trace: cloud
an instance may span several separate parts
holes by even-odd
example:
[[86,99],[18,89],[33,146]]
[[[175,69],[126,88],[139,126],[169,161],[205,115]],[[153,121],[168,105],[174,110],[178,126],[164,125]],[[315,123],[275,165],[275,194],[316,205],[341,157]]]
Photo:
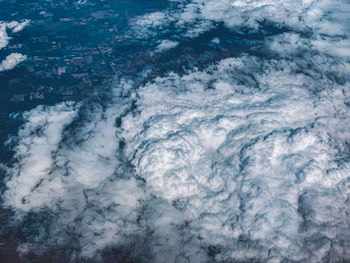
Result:
[[296,31],[290,34],[311,34],[313,38],[318,40],[313,43],[313,47],[327,52],[331,55],[348,57],[350,52],[348,46],[349,34],[350,30],[346,15],[350,9],[350,5],[347,1],[339,0],[331,2],[325,0],[315,1],[301,1],[259,0],[247,1],[225,0],[194,0],[192,1],[175,1],[178,3],[177,8],[173,8],[162,12],[156,12],[139,17],[136,21],[131,22],[132,34],[137,37],[142,38],[151,38],[167,36],[171,33],[172,37],[175,41],[182,41],[190,38],[196,38],[203,33],[214,29],[218,24],[222,24],[227,28],[233,31],[232,34],[243,29],[252,32],[259,32],[264,30],[264,26],[272,26],[285,31]]
[[[25,217],[27,210],[42,214],[44,210],[54,214],[56,219],[38,231],[49,231],[36,237],[42,251],[43,237],[47,248],[56,249],[64,247],[73,258],[90,258],[102,262],[107,255],[100,251],[116,248],[120,256],[143,262],[162,262],[166,259],[175,262],[186,259],[191,262],[236,260],[249,261],[258,259],[262,261],[303,260],[314,262],[323,260],[329,256],[347,258],[341,241],[349,237],[340,235],[346,228],[346,188],[350,165],[343,157],[347,150],[349,109],[343,106],[348,96],[341,91],[348,86],[332,84],[315,76],[293,72],[297,65],[284,59],[268,61],[245,56],[225,60],[202,71],[192,71],[183,76],[173,73],[137,88],[131,81],[122,81],[115,84],[111,100],[102,108],[99,103],[83,105],[62,104],[52,107],[40,107],[24,115],[26,122],[13,143],[17,165],[7,171],[12,175],[7,184],[8,189],[4,196],[6,204],[17,211],[18,219]],[[326,88],[314,94],[313,86],[322,86]],[[137,251],[129,252],[136,239],[138,243]],[[31,243],[32,251],[41,251]],[[77,240],[72,247],[71,239]]]
[[7,33],[7,29],[11,29],[13,33],[15,33],[19,32],[31,22],[28,20],[26,20],[22,22],[13,21],[11,22],[0,22],[0,49],[4,48],[7,46],[10,39],[10,38]]
[[29,25],[30,21],[28,20],[24,20],[23,22],[19,22],[15,21],[8,23],[7,22],[7,27],[10,29],[12,29],[12,32],[15,33],[22,31],[25,27]]
[[12,69],[22,62],[27,59],[27,56],[19,53],[12,53],[6,57],[0,64],[0,72],[10,70]]
[[174,48],[180,43],[173,41],[168,40],[164,40],[157,46],[156,51],[157,52],[163,52],[170,49]]
[[[141,37],[151,37],[164,48],[181,42],[182,38],[194,38],[221,23],[237,38],[237,28],[245,27],[259,34],[260,22],[289,27],[287,31],[273,30],[267,34],[261,31],[262,41],[251,40],[260,56],[239,52],[234,56],[181,74],[174,72],[150,80],[125,77],[117,80],[105,95],[79,103],[65,103],[47,107],[41,106],[23,114],[24,123],[17,135],[7,143],[14,153],[13,163],[6,169],[6,190],[3,196],[5,205],[16,213],[13,218],[22,227],[23,238],[20,247],[21,255],[64,252],[70,261],[119,262],[253,262],[295,262],[350,261],[350,255],[346,246],[349,241],[348,198],[349,192],[350,90],[347,23],[337,1],[334,5],[326,1],[199,1],[178,1],[178,9],[148,14],[135,21],[131,28]],[[331,33],[330,24],[338,26]],[[220,37],[221,46],[225,39]]]
[[[31,22],[28,20],[24,20],[26,21],[20,22],[14,21],[6,23],[7,22],[0,22],[0,49],[1,49],[5,48],[8,44],[10,39],[11,39],[8,35],[6,30],[11,29],[13,33],[15,33],[19,32]],[[19,53],[13,53],[9,55],[0,63],[0,72],[10,70],[12,69],[17,65],[25,60],[28,57]]]

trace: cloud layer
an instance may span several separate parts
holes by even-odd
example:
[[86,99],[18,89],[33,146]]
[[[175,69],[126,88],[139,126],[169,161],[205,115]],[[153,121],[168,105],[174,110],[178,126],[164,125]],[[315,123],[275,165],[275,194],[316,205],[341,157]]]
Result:
[[[196,1],[177,1],[177,8],[142,16],[131,25],[140,37],[156,36],[165,46],[184,37],[194,38],[202,32],[210,30],[221,22],[235,34],[244,27],[259,33],[261,23],[266,22],[288,27],[286,31],[267,36],[260,43],[261,56],[244,54],[221,60],[202,69],[193,69],[183,74],[172,72],[142,84],[127,77],[117,80],[106,97],[78,103],[65,103],[50,107],[39,107],[23,114],[25,122],[18,134],[7,143],[15,151],[13,165],[5,169],[8,175],[4,204],[16,212],[15,220],[26,223],[27,235],[19,250],[26,259],[29,253],[43,254],[49,251],[63,251],[71,261],[124,262],[345,262],[350,260],[348,245],[350,241],[349,172],[350,106],[348,23],[343,12],[349,6],[345,2],[311,1]],[[164,39],[163,32],[176,32]]]

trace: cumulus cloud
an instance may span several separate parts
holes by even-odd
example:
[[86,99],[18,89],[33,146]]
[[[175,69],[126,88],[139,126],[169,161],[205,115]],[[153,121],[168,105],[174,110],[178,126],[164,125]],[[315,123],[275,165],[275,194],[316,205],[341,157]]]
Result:
[[157,45],[156,52],[163,52],[170,49],[175,48],[179,43],[174,41],[168,40],[163,40],[163,42],[162,40],[158,46]]
[[3,71],[11,70],[12,69],[22,62],[27,59],[27,56],[23,55],[19,53],[13,53],[9,55],[0,63],[0,72]]
[[7,33],[7,30],[10,29],[14,33],[20,32],[25,27],[29,24],[29,20],[26,20],[22,22],[13,21],[11,22],[0,22],[0,49],[1,49],[7,46],[9,42],[10,38]]
[[[261,56],[242,54],[222,60],[200,69],[192,69],[181,75],[175,72],[147,81],[130,80],[126,77],[115,82],[106,97],[80,103],[66,103],[48,107],[39,107],[23,114],[24,123],[17,135],[7,143],[14,153],[13,164],[7,168],[6,190],[3,196],[5,205],[15,211],[14,221],[26,222],[27,231],[19,249],[25,258],[27,253],[64,252],[71,261],[122,262],[339,262],[350,260],[350,254],[347,248],[350,240],[349,208],[348,201],[349,192],[350,90],[348,48],[347,21],[329,1],[179,1],[178,9],[148,14],[135,22],[137,33],[152,35],[165,40],[162,32],[174,31],[177,35],[194,37],[221,22],[232,29],[243,25],[257,31],[262,21],[289,26],[289,32],[277,31],[257,42],[264,51]],[[336,33],[330,34],[329,24],[337,25]],[[342,48],[331,48],[333,42]]]
[[[0,49],[4,48],[8,45],[9,41],[11,39],[8,35],[6,31],[10,29],[14,33],[20,32],[25,27],[29,24],[29,20],[26,20],[22,22],[13,21],[11,22],[0,22]],[[24,61],[24,60],[28,57],[19,53],[13,53],[9,55],[0,63],[0,72],[10,70],[14,68],[15,66]]]
[[8,45],[9,37],[6,31],[6,26],[2,24],[0,26],[0,49],[1,49],[7,46]]
[[25,27],[29,25],[30,21],[28,20],[24,20],[26,21],[20,22],[15,21],[8,23],[7,22],[7,27],[10,29],[12,29],[12,32],[15,33],[22,31]]

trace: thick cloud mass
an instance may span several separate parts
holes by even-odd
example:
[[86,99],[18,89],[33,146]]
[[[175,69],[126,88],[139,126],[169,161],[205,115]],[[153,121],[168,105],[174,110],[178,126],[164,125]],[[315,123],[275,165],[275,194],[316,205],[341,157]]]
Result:
[[[193,69],[182,75],[172,72],[141,85],[125,77],[116,81],[106,101],[61,104],[51,107],[39,107],[22,115],[26,121],[15,138],[8,142],[15,153],[13,166],[7,168],[8,178],[4,200],[6,205],[15,211],[18,222],[35,220],[35,230],[19,248],[24,258],[30,251],[39,254],[48,251],[63,251],[73,261],[107,261],[112,257],[117,262],[350,262],[350,221],[349,217],[350,171],[349,150],[350,132],[349,24],[346,19],[347,2],[309,1],[197,1],[178,1],[178,9],[152,13],[138,19],[133,26],[146,37],[175,29],[178,41],[182,37],[193,37],[221,21],[227,28],[246,27],[259,32],[259,23],[263,21],[287,26],[289,31],[266,37],[260,47],[264,53],[260,56],[244,54],[222,60],[201,70]],[[163,43],[171,43],[168,37]]]

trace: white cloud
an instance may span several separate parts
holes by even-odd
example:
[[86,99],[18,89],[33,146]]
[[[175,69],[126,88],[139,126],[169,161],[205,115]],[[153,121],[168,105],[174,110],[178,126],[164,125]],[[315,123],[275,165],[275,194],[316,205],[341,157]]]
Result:
[[[81,252],[73,257],[101,259],[99,252],[112,246],[127,251],[138,241],[138,250],[131,253],[129,259],[147,262],[177,261],[184,258],[192,262],[205,259],[218,261],[233,260],[250,261],[256,259],[263,261],[302,260],[310,262],[322,261],[330,253],[337,255],[343,250],[342,238],[333,232],[348,228],[345,215],[347,194],[346,188],[350,166],[341,156],[346,153],[350,113],[344,102],[348,96],[341,90],[348,88],[311,74],[295,73],[296,64],[285,59],[266,61],[253,57],[229,58],[202,71],[193,71],[183,76],[173,73],[136,89],[131,82],[117,82],[112,100],[102,107],[98,104],[87,104],[78,110],[73,104],[41,107],[25,114],[26,123],[19,133],[15,148],[17,165],[8,171],[12,176],[7,183],[8,189],[4,196],[6,204],[15,209],[20,217],[23,212],[49,210],[57,216],[48,229],[48,239],[37,241],[41,246],[45,243],[48,248],[71,247],[71,237]],[[320,239],[325,240],[324,246],[312,246]],[[325,89],[315,94],[313,87],[321,86]],[[208,259],[209,248],[218,252]],[[32,244],[25,244],[33,251],[39,252]],[[131,109],[136,105],[137,113]]]
[[[21,31],[25,27],[29,24],[29,20],[26,20],[22,22],[13,21],[11,22],[0,22],[0,49],[1,49],[5,48],[8,44],[10,39],[12,39],[8,36],[7,31],[9,29],[11,29],[13,33],[16,33]],[[10,70],[14,68],[15,66],[24,61],[24,60],[28,57],[19,53],[13,53],[9,55],[0,63],[0,72]]]
[[[258,28],[258,22],[263,22],[264,20],[281,25],[285,25],[298,28],[304,27],[303,23],[300,19],[313,3],[309,1],[296,1],[265,0],[263,1],[257,0],[249,1],[227,0],[195,0],[191,1],[180,1],[179,8],[175,11],[156,12],[139,18],[135,23],[138,27],[138,33],[143,32],[139,27],[147,28],[148,32],[153,28],[156,30],[163,30],[173,24],[182,32],[185,31],[187,36],[191,36],[190,32],[196,29],[192,35],[194,37],[201,33],[209,30],[213,27],[212,22],[223,23],[229,28],[244,27]],[[163,19],[151,19],[152,16]]]
[[6,57],[0,64],[0,72],[10,70],[12,69],[22,62],[27,59],[27,56],[23,55],[19,53],[12,53]]
[[[133,34],[142,38],[151,38],[168,34],[171,32],[177,39],[190,38],[196,38],[201,34],[215,28],[215,23],[223,23],[227,28],[231,29],[249,28],[252,30],[259,31],[262,23],[275,25],[277,27],[282,27],[299,32],[290,34],[298,35],[301,32],[308,34],[312,34],[314,39],[318,39],[322,38],[323,44],[318,41],[314,42],[313,47],[316,48],[320,47],[320,51],[328,53],[331,55],[348,57],[350,52],[347,44],[349,37],[350,25],[347,21],[347,15],[350,10],[350,5],[347,1],[339,0],[330,2],[326,0],[314,1],[305,0],[297,1],[265,0],[239,1],[241,0],[194,0],[190,1],[179,1],[178,8],[173,10],[167,10],[163,12],[156,12],[139,17],[132,25]],[[339,38],[346,38],[340,47],[331,47],[336,42],[340,43]],[[332,48],[322,48],[326,46]]]
[[[38,234],[29,238],[27,243],[22,244],[22,253],[64,249],[72,262],[88,259],[98,262],[103,260],[109,250],[118,251],[120,258],[138,262],[226,262],[233,261],[252,262],[313,262],[350,260],[346,245],[349,239],[348,206],[350,164],[349,160],[350,122],[350,90],[347,22],[340,7],[343,2],[313,1],[282,1],[196,0],[179,2],[178,10],[152,13],[135,21],[133,29],[138,36],[154,38],[156,42],[174,29],[171,39],[196,36],[215,27],[215,23],[222,22],[228,28],[248,27],[259,31],[258,23],[263,21],[289,27],[290,32],[275,33],[256,43],[268,56],[259,57],[241,53],[200,70],[192,70],[182,75],[172,72],[140,86],[132,81],[118,80],[112,89],[109,100],[86,101],[78,105],[71,103],[35,109],[22,115],[26,121],[11,144],[15,153],[13,167],[8,167],[4,203],[15,211],[17,220],[23,220],[29,211],[37,215],[51,214],[55,220],[34,224]],[[163,49],[178,43],[165,40],[157,48]],[[333,32],[330,25],[337,25]]]
[[13,21],[11,22],[0,22],[0,49],[4,48],[8,45],[10,38],[7,33],[7,29],[11,29],[13,33],[16,33],[21,31],[25,27],[29,24],[29,20],[26,20],[22,22]]
[[283,33],[283,34],[272,37],[273,38],[267,40],[267,43],[268,47],[272,52],[280,54],[282,56],[289,56],[293,55],[300,54],[307,51],[307,50],[311,48],[308,46],[308,40],[306,39],[301,38],[299,34],[293,33]]
[[7,46],[8,45],[9,37],[6,31],[6,25],[2,24],[0,24],[0,49],[1,49]]
[[313,40],[311,43],[315,49],[316,49],[334,56],[342,57],[342,58],[346,59],[350,57],[350,39],[345,39],[347,40],[341,39],[324,39],[320,38],[316,40]]
[[214,45],[219,45],[220,43],[220,39],[216,37],[217,38],[213,38],[211,41],[211,43],[216,44]]
[[17,158],[22,160],[16,168],[16,172],[19,176],[7,186],[11,189],[6,193],[11,205],[19,208],[25,211],[39,207],[48,201],[45,197],[42,192],[36,193],[36,197],[31,197],[31,192],[42,183],[47,178],[51,183],[46,183],[47,191],[54,195],[55,193],[61,195],[64,191],[61,180],[50,180],[49,175],[54,164],[53,154],[62,139],[62,132],[65,126],[71,121],[75,114],[74,104],[60,104],[54,107],[48,107],[40,106],[30,112],[25,113],[24,116],[26,123],[18,133],[20,139],[15,149]]
[[7,27],[10,29],[12,29],[12,32],[15,33],[22,31],[25,27],[29,25],[30,21],[28,20],[24,20],[26,21],[20,22],[15,21],[8,23],[7,22]]
[[158,12],[155,12],[151,13],[142,17],[142,18],[137,20],[136,23],[137,24],[141,26],[150,26],[155,27],[160,26],[164,24],[164,22],[168,20],[168,15],[167,17],[166,13]]
[[179,43],[175,41],[168,40],[164,40],[157,46],[156,51],[157,52],[163,52],[170,49],[175,48]]

